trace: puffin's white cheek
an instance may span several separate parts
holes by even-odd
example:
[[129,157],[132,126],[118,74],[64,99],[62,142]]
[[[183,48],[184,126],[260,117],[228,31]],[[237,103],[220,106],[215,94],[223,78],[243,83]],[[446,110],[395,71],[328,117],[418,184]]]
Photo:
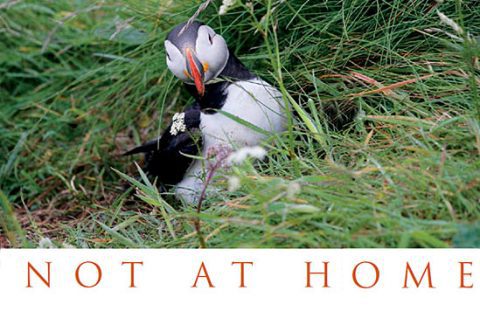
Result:
[[182,54],[175,45],[173,45],[170,41],[166,40],[164,44],[165,44],[165,48],[167,56],[166,59],[167,65],[170,71],[178,78],[184,81],[190,80],[186,73],[186,65],[185,60]]
[[205,81],[212,79],[219,75],[224,68],[228,60],[229,54],[228,48],[224,39],[219,35],[213,34],[209,39],[207,29],[201,29],[199,32],[199,36],[196,43],[196,49],[197,55],[200,60],[204,65],[207,64],[208,68],[205,73]]
[[168,57],[167,60],[167,65],[170,71],[178,78],[183,81],[185,81],[189,80],[189,76],[188,78],[185,73],[186,71],[185,64],[184,66],[182,62],[173,62],[168,60]]
[[227,48],[223,49],[219,49],[213,46],[212,46],[208,52],[203,54],[197,53],[200,60],[204,65],[207,64],[208,69],[205,74],[206,80],[214,78],[218,76],[223,70],[228,60],[229,53]]

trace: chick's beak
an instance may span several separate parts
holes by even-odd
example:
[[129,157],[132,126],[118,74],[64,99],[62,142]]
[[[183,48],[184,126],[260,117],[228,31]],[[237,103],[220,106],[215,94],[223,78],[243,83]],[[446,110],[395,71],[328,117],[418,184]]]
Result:
[[187,70],[190,75],[192,78],[196,87],[197,91],[200,96],[203,96],[205,92],[204,76],[204,72],[202,64],[189,47],[184,51],[186,52],[187,64]]

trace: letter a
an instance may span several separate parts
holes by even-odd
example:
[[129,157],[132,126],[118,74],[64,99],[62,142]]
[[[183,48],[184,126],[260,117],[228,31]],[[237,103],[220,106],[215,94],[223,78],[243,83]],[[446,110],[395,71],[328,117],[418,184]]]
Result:
[[[211,280],[208,273],[206,268],[204,262],[202,261],[194,283],[192,286],[192,288],[196,288],[197,287],[197,283],[200,277],[201,278],[206,278],[210,288],[214,288],[215,287],[211,281]],[[203,270],[203,274],[202,276],[202,272]]]

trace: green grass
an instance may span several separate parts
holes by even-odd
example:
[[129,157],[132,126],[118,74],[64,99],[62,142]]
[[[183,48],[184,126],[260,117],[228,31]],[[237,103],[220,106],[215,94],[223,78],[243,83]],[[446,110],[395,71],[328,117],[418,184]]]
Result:
[[[49,237],[57,247],[199,247],[200,239],[194,223],[199,216],[202,235],[208,247],[480,247],[477,234],[480,229],[480,7],[475,0],[437,2],[420,0],[283,1],[255,0],[253,8],[238,3],[226,15],[218,16],[219,1],[215,1],[200,17],[224,36],[234,52],[259,75],[279,87],[291,111],[289,129],[279,137],[272,138],[268,159],[260,164],[248,162],[220,175],[209,187],[211,193],[198,214],[195,207],[183,206],[168,196],[164,201],[148,180],[135,181],[139,174],[134,162],[142,159],[119,157],[122,152],[161,133],[172,114],[193,101],[164,65],[163,38],[174,25],[191,17],[200,1],[135,1],[2,1],[0,6],[0,246],[35,246],[42,237]],[[459,24],[464,31],[460,35],[439,19],[437,9]],[[241,187],[233,192],[227,191],[227,180],[233,175],[241,181]],[[353,121],[342,127],[354,111],[358,111]],[[136,182],[136,190],[128,187]]]

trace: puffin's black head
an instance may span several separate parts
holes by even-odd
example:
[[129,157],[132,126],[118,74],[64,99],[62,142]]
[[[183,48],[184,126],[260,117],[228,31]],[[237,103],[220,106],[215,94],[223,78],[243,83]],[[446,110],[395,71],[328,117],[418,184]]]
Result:
[[224,39],[219,35],[210,27],[195,20],[183,33],[180,33],[186,23],[183,23],[177,26],[170,32],[165,41],[165,45],[167,62],[168,67],[176,77],[189,84],[194,84],[200,97],[204,95],[205,91],[205,84],[215,78],[222,72],[226,65],[229,58],[229,50]]

